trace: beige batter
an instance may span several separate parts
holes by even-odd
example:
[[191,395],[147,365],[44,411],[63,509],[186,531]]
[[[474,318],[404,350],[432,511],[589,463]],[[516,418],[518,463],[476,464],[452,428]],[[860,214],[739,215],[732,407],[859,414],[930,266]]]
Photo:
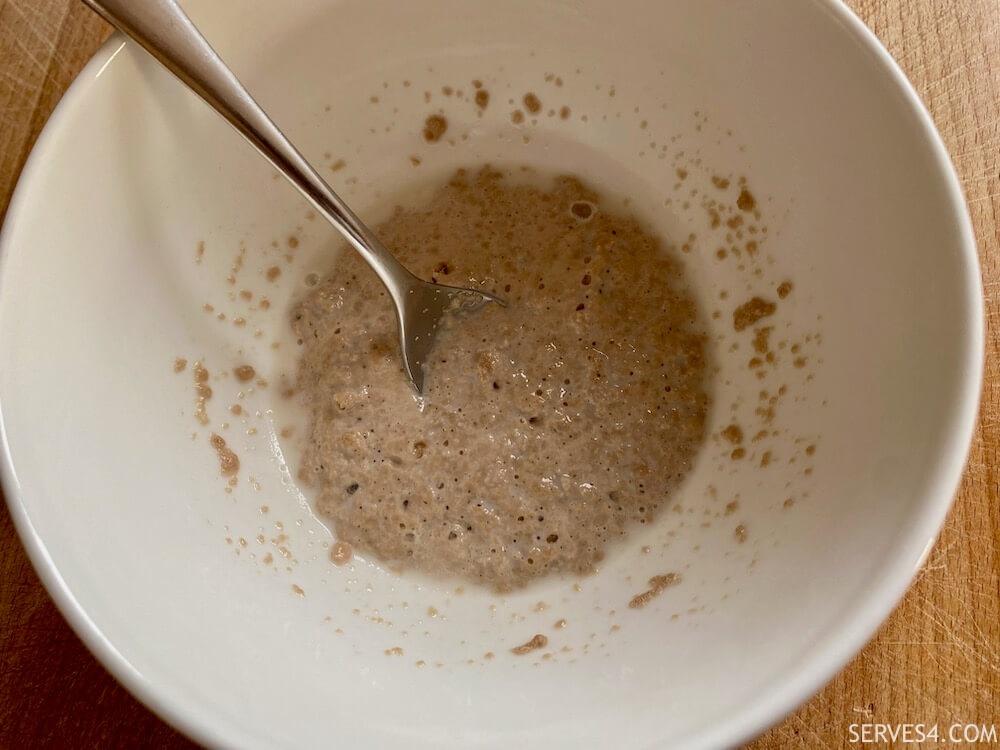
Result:
[[633,525],[651,523],[688,470],[703,439],[708,405],[705,342],[699,308],[684,278],[682,263],[635,220],[606,211],[602,197],[570,176],[532,183],[485,167],[476,173],[459,172],[420,210],[401,210],[376,230],[378,235],[416,275],[454,285],[479,287],[508,301],[444,331],[430,365],[425,400],[421,407],[401,371],[393,307],[375,276],[353,252],[345,251],[332,277],[320,284],[295,308],[292,321],[302,347],[297,387],[312,413],[310,439],[300,476],[318,489],[318,511],[333,521],[338,539],[390,566],[476,581],[503,592],[550,573],[588,574],[594,570],[610,543],[621,539]]

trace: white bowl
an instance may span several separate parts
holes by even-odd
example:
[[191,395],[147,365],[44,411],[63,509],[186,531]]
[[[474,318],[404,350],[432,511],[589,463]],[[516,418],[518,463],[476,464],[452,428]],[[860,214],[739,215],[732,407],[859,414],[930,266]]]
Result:
[[[114,37],[87,67],[47,127],[23,175],[2,235],[0,378],[6,493],[14,519],[42,579],[71,624],[103,663],[150,708],[203,743],[223,747],[713,747],[733,745],[767,728],[810,696],[859,650],[902,595],[932,544],[959,480],[975,417],[982,362],[982,309],[974,243],[957,180],[927,114],[887,53],[845,7],[832,1],[571,3],[351,0],[192,2],[188,11],[274,116],[364,217],[376,221],[405,193],[462,165],[531,163],[573,172],[631,200],[629,207],[687,249],[687,269],[706,300],[719,372],[709,441],[671,512],[579,585],[557,579],[508,597],[392,573],[365,559],[339,569],[328,561],[329,534],[294,481],[297,441],[280,430],[302,418],[279,393],[295,362],[286,314],[307,273],[331,269],[336,236],[220,120],[133,47]],[[760,251],[754,260],[715,257],[728,229],[711,227],[704,196],[734,203],[742,176],[758,200]],[[772,338],[778,361],[750,369],[751,331],[733,331],[732,309],[755,294],[778,301]],[[197,423],[191,369],[172,371],[177,357],[203,362],[213,375],[208,426]],[[238,484],[229,488],[207,439],[220,432],[243,459]],[[652,574],[680,572],[684,580],[639,611],[626,606]],[[455,143],[427,144],[420,135],[425,117],[441,108]],[[733,421],[744,427],[747,456],[736,461],[720,431]],[[270,384],[242,390],[229,371],[249,361]],[[535,123],[509,120],[527,91],[544,103]],[[507,650],[539,632],[549,635],[548,649],[520,657]],[[469,100],[474,78],[492,93],[482,118]],[[755,412],[783,387],[771,422]],[[793,292],[779,302],[775,288],[786,280]],[[237,287],[226,282],[242,251]]]

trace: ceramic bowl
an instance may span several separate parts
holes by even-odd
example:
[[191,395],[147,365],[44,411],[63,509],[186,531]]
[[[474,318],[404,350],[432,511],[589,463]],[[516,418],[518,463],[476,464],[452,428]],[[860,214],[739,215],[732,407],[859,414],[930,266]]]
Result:
[[[752,738],[809,698],[859,650],[901,597],[934,541],[958,483],[974,423],[982,362],[982,308],[974,240],[956,177],[928,115],[890,57],[848,9],[833,1],[507,2],[348,0],[190,0],[188,12],[270,112],[348,202],[372,223],[462,165],[525,165],[577,174],[622,202],[677,248],[706,311],[716,380],[708,439],[670,511],[608,558],[597,574],[578,581],[550,579],[511,596],[390,571],[363,557],[339,568],[328,560],[332,537],[295,478],[304,416],[282,394],[296,367],[287,313],[311,273],[335,273],[337,237],[222,121],[131,45],[113,36],[73,85],[43,134],[24,172],[2,234],[0,381],[6,493],[16,525],[46,586],[78,634],[119,680],[162,717],[207,746],[249,748],[724,747]],[[651,576],[671,571],[683,579],[640,610],[628,606]],[[222,435],[243,464],[234,485],[221,476],[210,435]],[[754,297],[775,308],[767,320],[740,331],[733,316]],[[205,367],[213,393],[200,418],[192,368]],[[428,144],[421,131],[431,113],[448,118],[447,137]],[[509,650],[540,632],[549,646],[521,657]],[[249,361],[258,378],[242,384],[231,370]],[[475,106],[475,81],[491,96],[486,109]],[[524,109],[527,93],[541,102],[537,113]],[[756,330],[771,328],[763,349]]]

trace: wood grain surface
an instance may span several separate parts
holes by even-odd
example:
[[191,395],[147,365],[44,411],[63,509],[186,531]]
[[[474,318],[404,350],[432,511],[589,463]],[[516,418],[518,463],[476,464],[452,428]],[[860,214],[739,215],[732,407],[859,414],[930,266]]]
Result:
[[[862,653],[834,680],[802,708],[749,746],[755,750],[852,747],[850,724],[938,724],[944,732],[952,723],[1000,726],[1000,318],[1000,0],[851,0],[850,4],[898,60],[930,111],[952,156],[967,197],[977,236],[984,278],[988,330],[982,409],[963,484],[936,547],[902,604]],[[169,750],[197,747],[142,707],[97,663],[65,623],[38,580],[15,533],[5,504],[0,503],[0,750],[19,748],[125,749],[154,747]],[[0,216],[5,214],[17,178],[37,135],[70,82],[110,31],[77,0],[0,0]]]

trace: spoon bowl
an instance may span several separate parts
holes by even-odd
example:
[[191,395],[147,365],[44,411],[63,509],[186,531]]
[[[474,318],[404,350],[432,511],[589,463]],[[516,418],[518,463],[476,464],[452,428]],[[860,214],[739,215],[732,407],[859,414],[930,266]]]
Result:
[[368,263],[386,287],[396,307],[403,369],[418,395],[423,393],[426,377],[426,359],[433,348],[443,317],[469,316],[491,302],[503,303],[494,295],[476,290],[438,285],[418,279],[404,267],[321,177],[269,117],[174,0],[83,0],[86,5],[147,51],[224,118],[312,203],[322,216],[337,228]]

